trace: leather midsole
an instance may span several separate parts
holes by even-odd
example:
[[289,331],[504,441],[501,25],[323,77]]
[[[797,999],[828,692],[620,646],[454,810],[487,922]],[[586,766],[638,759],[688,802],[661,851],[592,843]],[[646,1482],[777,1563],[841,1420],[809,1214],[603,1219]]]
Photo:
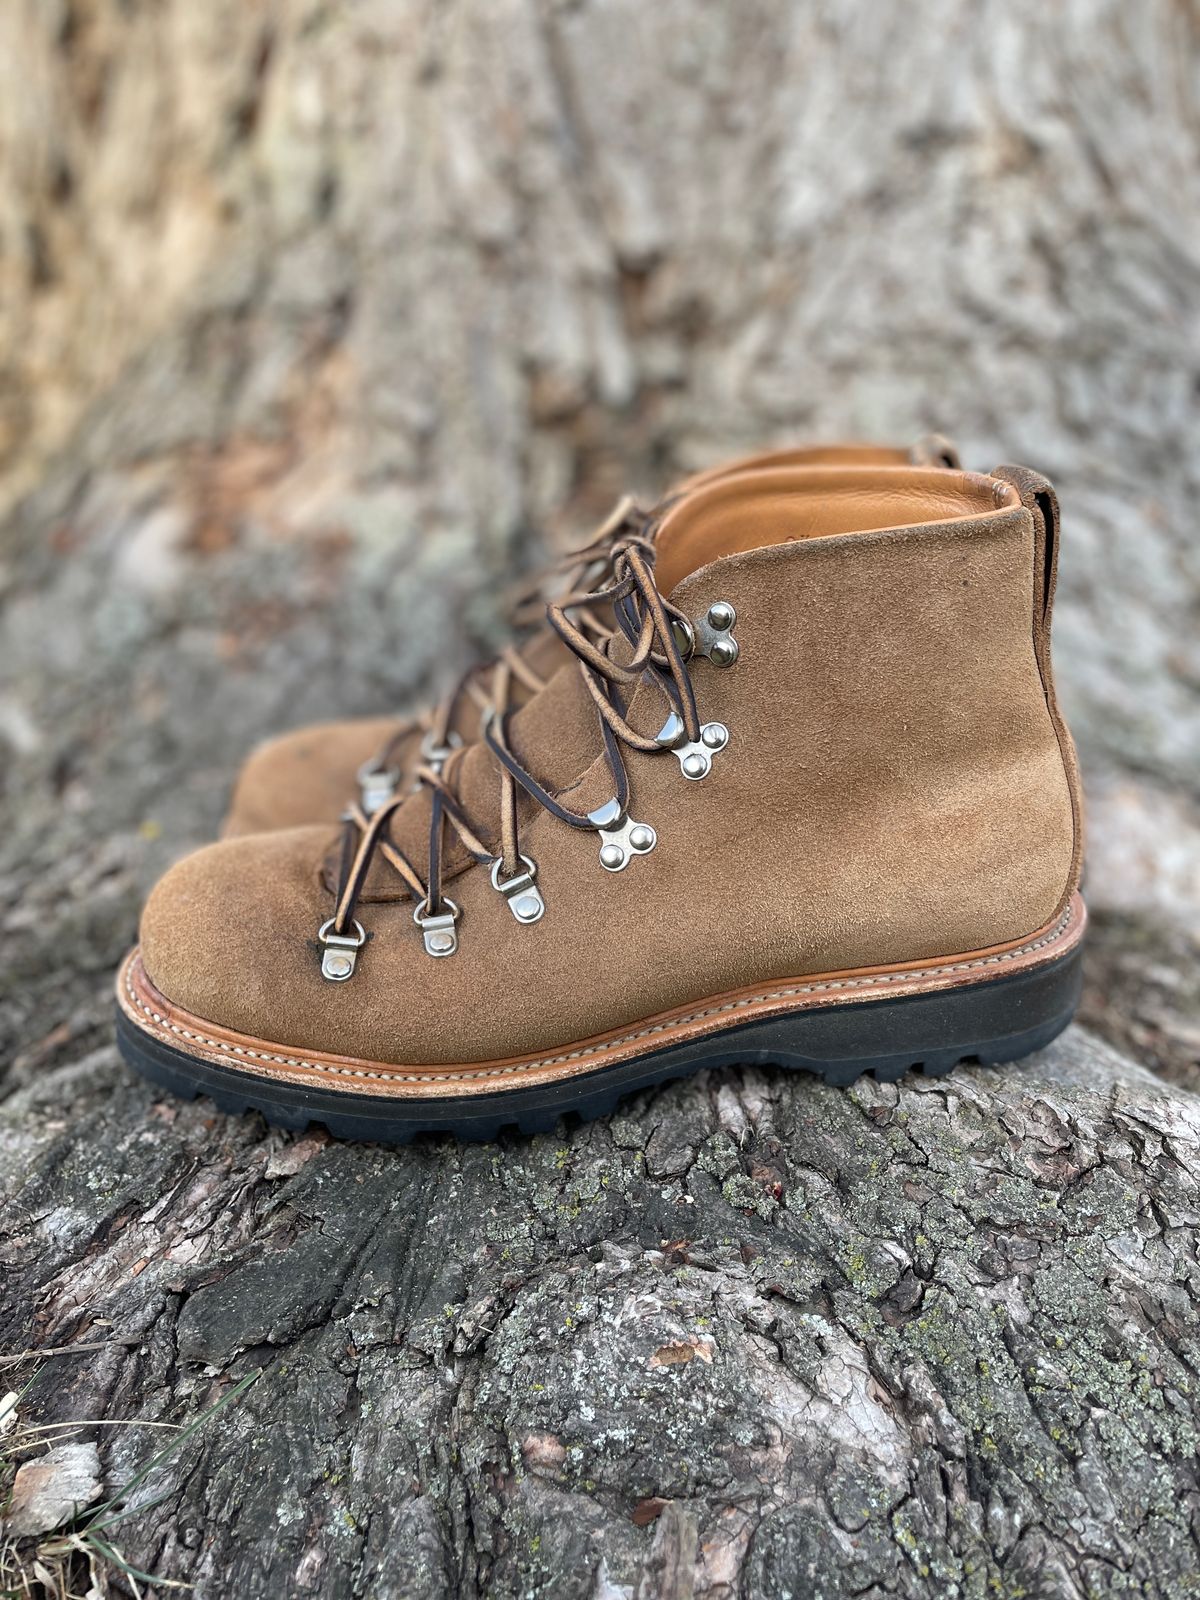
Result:
[[495,1092],[524,1085],[565,1080],[680,1042],[695,1040],[748,1021],[820,1007],[861,1004],[882,998],[924,993],[981,983],[1060,959],[1079,943],[1087,923],[1082,897],[1075,892],[1061,918],[1022,941],[915,964],[819,974],[716,996],[552,1051],[460,1065],[417,1065],[386,1063],[293,1048],[229,1030],[192,1015],[160,994],[146,975],[137,946],[126,956],[117,979],[117,998],[125,1014],[141,1031],[200,1060],[283,1082],[408,1099]]

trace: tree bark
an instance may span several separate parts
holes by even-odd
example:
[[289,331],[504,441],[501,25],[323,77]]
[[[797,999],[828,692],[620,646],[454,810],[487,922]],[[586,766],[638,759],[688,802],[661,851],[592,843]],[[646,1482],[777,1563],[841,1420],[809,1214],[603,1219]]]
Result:
[[[1200,648],[1193,401],[1200,326],[1196,89],[1200,21],[1192,3],[786,4],[249,0],[14,0],[0,19],[0,467],[4,474],[0,1040],[3,1062],[0,1344],[7,1350],[102,1345],[45,1360],[28,1398],[39,1417],[185,1421],[251,1369],[264,1375],[143,1487],[169,1498],[117,1531],[132,1564],[215,1596],[1056,1596],[1196,1593],[1200,1119]],[[736,1071],[634,1098],[620,1117],[555,1138],[389,1151],[289,1136],[157,1098],[124,1072],[111,1045],[109,982],[147,888],[169,859],[213,834],[236,763],[254,739],[292,723],[401,705],[502,636],[502,586],[631,485],[648,492],[733,450],[806,436],[909,437],[931,427],[956,435],[974,465],[1021,458],[1056,478],[1067,507],[1057,663],[1092,784],[1096,928],[1084,1027],[1027,1065],[834,1092],[798,1076]],[[95,1429],[108,1494],[162,1441],[133,1426]]]
[[[1080,1031],[1024,1067],[836,1091],[785,1074],[731,1073],[635,1100],[624,1115],[555,1138],[389,1151],[266,1132],[260,1124],[161,1101],[126,1076],[107,1041],[37,1074],[6,1112],[6,1319],[9,1341],[51,1345],[111,1339],[100,1352],[49,1360],[33,1394],[48,1416],[180,1420],[208,1403],[230,1377],[264,1369],[245,1399],[194,1436],[143,1492],[171,1490],[165,1506],[123,1528],[122,1553],[143,1570],[196,1583],[199,1594],[678,1596],[1186,1595],[1196,1576],[1197,1193],[1200,1107]],[[151,1452],[145,1434],[129,1427],[102,1438],[110,1488]]]

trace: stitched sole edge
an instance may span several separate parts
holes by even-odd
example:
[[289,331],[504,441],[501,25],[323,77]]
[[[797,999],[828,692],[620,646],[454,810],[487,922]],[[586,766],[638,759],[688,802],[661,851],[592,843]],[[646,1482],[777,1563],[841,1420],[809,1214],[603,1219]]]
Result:
[[1088,917],[1081,897],[1076,892],[1058,920],[1018,943],[919,965],[828,974],[713,998],[696,1008],[686,1008],[654,1018],[631,1031],[618,1031],[545,1056],[528,1056],[458,1068],[395,1065],[321,1053],[298,1055],[291,1048],[216,1027],[172,1004],[155,989],[145,972],[137,946],[130,952],[117,975],[117,1002],[135,1024],[194,1056],[269,1076],[369,1082],[385,1086],[390,1093],[438,1095],[447,1084],[486,1093],[485,1082],[539,1075],[554,1077],[575,1075],[646,1052],[652,1039],[668,1043],[721,1030],[724,1024],[818,1006],[835,998],[841,1003],[861,1004],[885,993],[925,992],[968,983],[975,978],[1051,960],[1082,939]]
[[1017,1060],[1043,1047],[1068,1025],[1077,1006],[1081,982],[1081,940],[1064,954],[1042,964],[951,987],[799,1009],[736,1024],[658,1049],[645,1050],[612,1065],[558,1079],[488,1091],[407,1098],[265,1076],[198,1056],[139,1026],[126,1008],[118,1006],[117,1039],[123,1057],[140,1075],[186,1099],[205,1093],[227,1113],[260,1112],[268,1122],[299,1131],[320,1122],[336,1137],[402,1144],[423,1133],[448,1134],[465,1141],[491,1140],[510,1127],[523,1134],[552,1131],[561,1116],[574,1115],[584,1121],[610,1113],[625,1095],[706,1069],[740,1065],[769,1065],[808,1072],[841,1087],[868,1073],[889,1082],[914,1069],[939,1077],[963,1061],[989,1065]]

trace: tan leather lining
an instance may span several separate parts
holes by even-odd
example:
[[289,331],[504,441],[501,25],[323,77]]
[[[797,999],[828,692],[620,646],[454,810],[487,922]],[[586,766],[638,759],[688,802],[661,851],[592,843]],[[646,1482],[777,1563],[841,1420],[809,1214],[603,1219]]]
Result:
[[706,485],[703,495],[683,500],[667,514],[657,535],[657,576],[664,594],[686,576],[716,558],[785,542],[994,515],[997,510],[1021,504],[1015,487],[982,475],[937,468],[865,467],[807,468],[802,478],[783,466],[729,474]]
[[1081,897],[1075,893],[1063,918],[1023,940],[931,961],[814,975],[760,989],[744,989],[652,1017],[633,1029],[621,1028],[565,1047],[554,1055],[520,1056],[453,1067],[398,1065],[316,1052],[300,1054],[285,1046],[220,1028],[177,1007],[158,992],[145,974],[137,947],[129,953],[117,977],[117,998],[125,1014],[143,1031],[202,1060],[285,1081],[302,1081],[374,1094],[416,1098],[491,1092],[521,1083],[558,1081],[757,1018],[835,1004],[854,1004],[882,996],[942,990],[1033,967],[1061,957],[1080,942],[1087,917]]
[[757,452],[694,474],[680,481],[672,491],[672,495],[689,493],[736,473],[774,468],[816,468],[827,466],[846,468],[892,466],[907,467],[920,464],[909,449],[860,443],[842,443],[829,445],[800,447]]

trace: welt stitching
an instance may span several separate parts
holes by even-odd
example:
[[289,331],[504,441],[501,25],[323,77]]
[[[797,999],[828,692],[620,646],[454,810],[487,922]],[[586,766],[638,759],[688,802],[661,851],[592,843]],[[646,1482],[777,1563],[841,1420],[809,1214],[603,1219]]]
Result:
[[969,961],[865,977],[831,980],[824,983],[791,986],[744,997],[645,1028],[592,1046],[528,1062],[464,1072],[403,1073],[352,1068],[225,1043],[179,1026],[146,1005],[134,991],[130,974],[131,963],[126,965],[125,986],[131,1004],[163,1029],[222,1053],[304,1068],[339,1076],[404,1083],[451,1082],[495,1078],[576,1061],[707,1018],[727,1014],[762,1002],[850,989],[882,986],[924,976],[941,976],[1004,964],[1047,947],[1059,937],[1071,919],[1069,908],[1051,932],[1018,948]]

